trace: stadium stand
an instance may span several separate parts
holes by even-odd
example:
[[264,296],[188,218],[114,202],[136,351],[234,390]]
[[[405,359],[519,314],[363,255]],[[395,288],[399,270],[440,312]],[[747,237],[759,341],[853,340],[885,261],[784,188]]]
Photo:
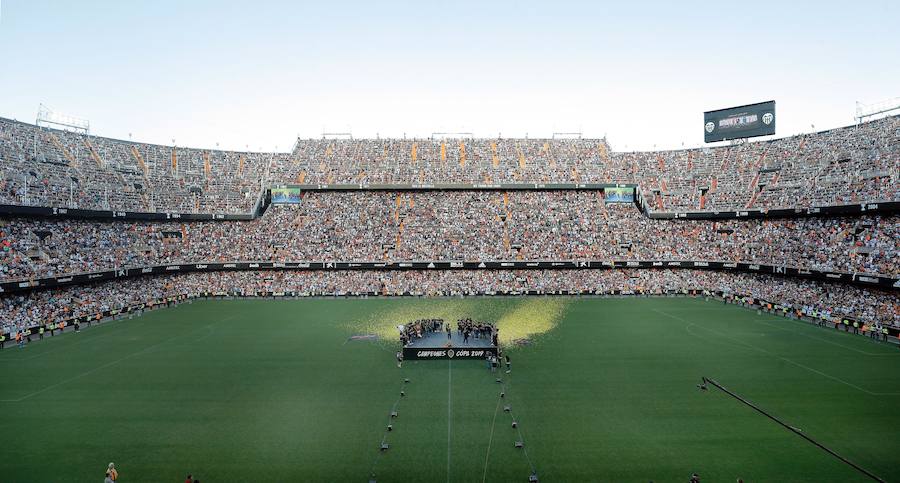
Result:
[[823,270],[898,276],[898,216],[877,216],[731,220],[714,222],[698,220],[655,220],[644,217],[632,204],[605,203],[596,191],[442,192],[309,192],[298,207],[273,206],[258,220],[239,222],[162,222],[8,218],[0,220],[0,282],[147,265],[212,261],[241,261],[526,260],[692,260],[738,261]]
[[854,126],[787,138],[722,147],[650,152],[613,152],[604,139],[341,139],[297,140],[292,153],[254,153],[196,149],[128,142],[49,129],[0,118],[0,155],[3,169],[0,178],[0,202],[7,204],[148,212],[202,213],[251,213],[266,185],[290,183],[638,183],[651,211],[701,211],[790,208],[900,200],[897,175],[900,170],[900,117],[894,116]]
[[[642,153],[632,156],[632,160],[641,167],[644,191],[655,195],[649,205],[661,211],[704,211],[742,209],[804,208],[813,206],[836,205],[898,200],[898,168],[900,164],[900,118],[892,117],[855,126],[764,142],[742,144],[730,147],[656,153]],[[675,166],[674,170],[661,170],[658,177],[652,176],[652,160],[647,157],[656,157],[660,166]]]
[[193,149],[122,141],[45,128],[0,118],[0,203],[12,205],[149,212],[202,213],[250,213],[261,198],[264,166],[277,155],[270,153],[256,153]]
[[649,294],[679,293],[694,290],[753,298],[781,304],[807,315],[819,317],[851,316],[870,324],[900,325],[900,299],[897,294],[843,285],[829,284],[777,277],[691,270],[508,270],[488,271],[410,271],[226,272],[149,277],[8,296],[1,299],[0,316],[5,332],[51,322],[68,320],[74,317],[92,317],[101,312],[121,310],[129,306],[149,305],[180,296],[255,296],[260,293],[295,292],[299,295],[405,294],[418,295],[450,295],[496,293],[520,293],[530,290],[548,293],[563,291],[570,293],[585,291],[624,294],[644,293]]
[[[34,279],[116,269],[211,261],[374,261],[701,260],[749,263],[898,278],[898,218],[896,214],[715,220],[655,219],[644,213],[792,208],[900,201],[900,116],[854,126],[788,138],[723,147],[651,152],[614,152],[604,139],[342,139],[298,140],[291,153],[258,153],[195,149],[130,142],[49,129],[0,118],[0,205],[158,213],[250,214],[247,221],[153,221],[20,216],[0,217],[0,280],[28,288]],[[900,325],[897,292],[765,275],[680,269],[612,270],[295,271],[198,273],[146,277],[1,295],[3,329],[7,331],[169,298],[214,293],[296,292],[302,295],[362,293],[436,295],[530,291],[622,293],[702,290],[774,301],[819,317],[852,316],[869,323]],[[276,184],[357,183],[553,183],[629,183],[639,186],[644,212],[635,204],[607,203],[602,191],[581,190],[341,191],[304,191],[299,205],[265,207],[265,188]]]

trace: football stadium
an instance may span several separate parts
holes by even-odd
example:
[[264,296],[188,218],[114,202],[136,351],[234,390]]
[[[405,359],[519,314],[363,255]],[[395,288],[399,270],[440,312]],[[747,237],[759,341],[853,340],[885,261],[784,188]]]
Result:
[[[723,60],[678,56],[684,70],[649,77],[650,89],[666,89],[667,75],[694,79],[770,61],[786,72],[775,80],[695,83],[671,104],[609,97],[608,112],[635,111],[619,119],[576,102],[561,111],[539,109],[576,82],[556,77],[558,67],[578,78],[582,63],[599,62],[608,73],[663,59],[637,49],[597,61],[595,49],[566,42],[644,42],[635,27],[656,21],[678,47],[693,42],[693,28],[672,27],[659,3],[659,19],[642,20],[639,6],[544,11],[551,5],[466,5],[467,13],[444,12],[477,40],[445,41],[452,28],[433,20],[434,6],[182,5],[3,3],[0,29],[5,77],[0,82],[0,406],[3,416],[1,481],[117,482],[900,482],[900,98],[894,98],[900,71],[883,61],[900,53],[894,31],[899,9],[888,3],[851,7],[890,27],[867,44],[882,63],[853,65],[879,73],[829,86],[828,98],[806,98],[806,83],[817,74],[790,65],[797,52],[756,59],[771,41],[841,21],[826,6],[789,28],[775,20],[759,45],[732,44]],[[362,31],[382,50],[377,62],[341,50]],[[477,105],[482,96],[509,96],[529,107],[502,115]],[[382,110],[368,117],[382,97],[421,108],[421,116]],[[480,62],[489,58],[505,82],[472,83]],[[499,20],[505,19],[547,35],[538,46]],[[299,56],[267,71],[264,55],[272,50]],[[303,64],[296,94],[270,76],[291,74]],[[726,14],[699,19],[720,40]],[[595,81],[599,90],[628,89],[611,74]],[[237,83],[250,83],[256,96],[285,95],[271,99],[232,93]],[[282,149],[249,148],[270,136],[282,138]],[[350,81],[324,71],[323,67],[364,72]],[[823,44],[840,50],[846,39],[826,36]],[[543,67],[518,61],[553,56]],[[394,37],[404,24],[416,37]]]

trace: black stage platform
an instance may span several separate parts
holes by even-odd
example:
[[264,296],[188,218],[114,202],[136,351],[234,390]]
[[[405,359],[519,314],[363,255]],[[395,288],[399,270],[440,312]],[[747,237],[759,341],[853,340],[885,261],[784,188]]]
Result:
[[446,332],[426,332],[422,338],[414,338],[412,342],[403,348],[403,356],[405,360],[426,359],[483,359],[489,354],[496,355],[497,349],[489,339],[477,338],[470,336],[467,342],[455,331],[451,331],[449,340]]

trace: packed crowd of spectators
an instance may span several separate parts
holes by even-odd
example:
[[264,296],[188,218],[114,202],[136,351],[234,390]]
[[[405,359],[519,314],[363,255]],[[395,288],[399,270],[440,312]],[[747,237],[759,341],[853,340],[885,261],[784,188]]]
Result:
[[605,139],[344,139],[298,140],[289,162],[270,166],[271,179],[276,182],[335,183],[551,183],[632,183],[640,185],[649,209],[656,211],[698,211],[789,208],[900,200],[898,173],[900,169],[900,117],[895,116],[855,126],[761,142],[751,142],[722,147],[642,152],[612,152]]
[[655,211],[717,211],[753,209],[802,208],[814,206],[838,205],[900,200],[900,117],[891,117],[855,126],[762,142],[751,142],[725,147],[660,152],[622,153],[622,157],[635,165],[638,180],[649,208]]
[[639,185],[650,211],[696,211],[789,208],[900,200],[900,115],[858,125],[780,139],[719,147],[645,152],[613,152],[606,139],[329,139],[297,140],[291,153],[258,153],[195,149],[123,141],[48,129],[0,118],[0,203],[8,204],[133,211],[199,213],[249,213],[255,207],[264,186],[289,183],[601,183],[630,183]]
[[[613,152],[604,139],[436,139],[298,140],[291,153],[258,153],[195,149],[122,141],[50,129],[0,118],[0,204],[146,212],[235,214],[254,212],[267,185],[287,183],[631,183],[639,185],[645,207],[652,211],[734,210],[900,201],[900,117],[895,116],[851,127],[769,141],[744,143],[725,147],[649,152]],[[253,221],[159,222],[0,217],[0,282],[129,267],[211,261],[618,260],[701,260],[738,261],[821,270],[898,276],[898,215],[711,221],[655,220],[643,216],[634,205],[607,203],[601,191],[412,191],[304,192],[298,206],[272,207]],[[85,315],[173,295],[219,292],[251,294],[262,291],[299,291],[309,295],[361,293],[451,295],[481,292],[552,291],[720,290],[791,304],[819,314],[845,314],[870,322],[898,323],[898,295],[853,287],[766,276],[683,270],[509,271],[299,272],[233,272],[143,278],[0,297],[0,323],[8,329]]]
[[595,291],[599,293],[665,293],[669,291],[704,290],[751,297],[788,306],[818,317],[851,317],[866,323],[900,326],[900,298],[896,292],[886,292],[839,284],[828,284],[792,278],[725,272],[690,270],[551,270],[393,271],[269,271],[217,272],[140,278],[9,295],[0,298],[0,323],[4,332],[77,317],[92,316],[99,312],[147,303],[174,296],[211,294],[249,296],[272,292],[290,292],[312,296],[365,294],[451,296],[486,293],[559,292]]
[[662,220],[645,218],[633,204],[606,203],[598,191],[559,191],[471,192],[441,192],[307,192],[299,206],[272,206],[263,217],[252,221],[152,222],[17,218],[0,219],[0,280],[7,281],[127,267],[211,261],[270,261],[551,260],[689,260],[739,261],[822,270],[895,276],[900,272],[898,253],[900,227],[897,216],[836,217],[734,220],[714,222],[698,220]]
[[276,159],[287,158],[285,154],[243,152],[194,149],[117,140],[37,127],[33,125],[0,118],[0,204],[141,212],[245,214],[253,211],[262,193],[265,166]]

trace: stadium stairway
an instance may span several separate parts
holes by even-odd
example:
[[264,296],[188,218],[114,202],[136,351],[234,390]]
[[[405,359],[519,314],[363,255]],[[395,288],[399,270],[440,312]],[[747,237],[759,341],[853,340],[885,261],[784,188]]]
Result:
[[505,191],[503,194],[503,207],[505,214],[504,218],[498,217],[502,223],[503,235],[503,239],[504,247],[507,253],[509,253],[511,245],[508,226],[508,221],[511,217],[511,211],[509,207],[509,193]]
[[103,167],[103,163],[100,157],[95,148],[88,138],[84,136],[83,140],[84,144],[88,150],[91,157],[96,163],[98,167]]
[[50,132],[49,135],[51,142],[63,155],[68,161],[70,165],[74,167],[77,163],[72,153],[68,150],[54,133]]
[[461,140],[459,143],[459,164],[461,168],[465,168],[466,162],[466,152],[465,145],[464,141]]

